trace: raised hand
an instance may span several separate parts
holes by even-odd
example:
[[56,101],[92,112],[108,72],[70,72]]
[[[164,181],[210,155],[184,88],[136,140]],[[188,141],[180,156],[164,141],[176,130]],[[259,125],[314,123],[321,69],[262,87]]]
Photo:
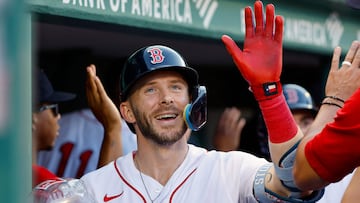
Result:
[[241,111],[235,107],[231,107],[233,108],[226,108],[221,115],[219,119],[213,140],[213,144],[216,150],[224,151],[228,151],[237,150],[238,146],[240,145],[241,133],[246,123],[245,119],[241,117]]
[[[104,127],[106,129],[110,129],[116,127],[121,131],[121,117],[119,112],[115,105],[112,101],[108,96],[100,80],[96,75],[96,69],[95,65],[91,65],[87,67],[86,93],[88,104],[95,116]],[[119,127],[120,124],[120,129]]]
[[279,82],[282,69],[282,48],[283,26],[283,18],[280,16],[275,16],[275,7],[271,4],[266,5],[266,20],[264,20],[263,13],[263,5],[261,1],[256,1],[254,4],[256,26],[253,23],[253,13],[250,7],[245,7],[245,19],[246,31],[243,52],[229,36],[225,35],[222,36],[222,40],[225,45],[227,50],[232,57],[238,69],[249,84],[257,99],[263,99],[263,84],[274,83]]
[[95,116],[104,127],[104,137],[102,142],[98,164],[98,167],[102,167],[123,154],[122,150],[121,123],[121,118],[120,113],[113,102],[108,96],[100,80],[96,75],[96,69],[95,65],[91,65],[87,67],[87,71],[86,92],[88,103],[91,109]]
[[[343,100],[347,100],[360,86],[360,41],[353,41],[345,57],[344,61],[350,62],[350,64],[342,63],[341,68],[339,68],[340,62],[341,50],[340,46],[335,48],[333,54],[331,66],[327,80],[325,91],[326,96],[333,96]],[[335,99],[331,102],[337,102]]]

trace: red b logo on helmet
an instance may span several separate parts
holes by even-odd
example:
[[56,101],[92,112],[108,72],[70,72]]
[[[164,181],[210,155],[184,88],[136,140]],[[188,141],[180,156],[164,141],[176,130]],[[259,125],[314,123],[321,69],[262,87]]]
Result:
[[163,56],[162,51],[161,49],[157,48],[151,48],[153,49],[149,49],[148,52],[148,54],[149,52],[152,59],[150,62],[153,64],[155,64],[162,63],[164,60],[165,56]]
[[290,104],[294,104],[298,102],[299,100],[299,98],[296,90],[294,89],[288,89],[286,90],[285,90],[287,94],[287,102]]

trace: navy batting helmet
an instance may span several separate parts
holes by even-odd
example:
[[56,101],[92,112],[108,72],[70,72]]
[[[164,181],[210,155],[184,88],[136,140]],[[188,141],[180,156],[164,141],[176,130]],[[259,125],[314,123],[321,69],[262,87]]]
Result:
[[[189,89],[189,93],[192,97],[192,103],[187,105],[184,111],[184,119],[189,128],[193,130],[199,130],[206,122],[207,113],[206,90],[205,86],[199,86],[198,81],[198,74],[196,70],[188,66],[188,65],[182,56],[174,50],[168,47],[161,45],[154,45],[152,46],[144,47],[138,50],[128,58],[124,65],[120,79],[121,100],[124,101],[128,98],[132,88],[136,82],[145,76],[155,71],[166,70],[176,71],[182,75],[188,84]],[[133,125],[127,123],[131,131],[135,133]]]
[[283,85],[283,92],[285,96],[286,100],[287,103],[291,111],[292,110],[308,110],[315,114],[316,114],[318,110],[314,103],[314,102],[309,92],[304,88],[298,85],[294,84],[287,84]]
[[122,72],[120,80],[121,100],[124,101],[126,100],[134,84],[141,78],[150,73],[154,71],[163,70],[171,70],[176,71],[183,75],[189,86],[189,90],[193,91],[194,87],[198,87],[198,74],[196,70],[192,68],[190,68],[186,62],[180,54],[174,50],[168,47],[160,45],[156,45],[152,46],[144,47],[138,50],[129,57],[124,66]]

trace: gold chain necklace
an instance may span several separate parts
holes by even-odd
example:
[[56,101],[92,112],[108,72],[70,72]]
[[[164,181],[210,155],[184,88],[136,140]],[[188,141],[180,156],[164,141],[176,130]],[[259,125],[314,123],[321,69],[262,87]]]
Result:
[[148,196],[151,201],[151,203],[152,203],[160,196],[161,192],[159,192],[159,193],[153,200],[151,197],[147,187],[146,186],[145,182],[142,175],[140,166],[136,158],[134,156],[135,163],[138,169],[142,183]]

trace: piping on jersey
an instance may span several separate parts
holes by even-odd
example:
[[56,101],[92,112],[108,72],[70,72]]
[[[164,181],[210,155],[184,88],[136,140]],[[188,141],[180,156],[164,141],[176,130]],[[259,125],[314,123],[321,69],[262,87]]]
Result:
[[188,179],[197,169],[196,167],[182,182],[179,186],[176,187],[176,188],[172,193],[170,197],[169,203],[170,202],[171,203],[173,198],[175,194],[178,190]]
[[[146,203],[146,199],[145,198],[141,193],[140,191],[139,191],[127,181],[126,180],[121,174],[119,169],[116,164],[116,159],[114,162],[114,166],[116,171],[123,182],[133,190],[140,196],[144,203]],[[196,167],[183,181],[179,184],[171,194],[170,198],[169,203],[171,203],[173,198],[175,194],[180,188],[189,178],[197,169]]]
[[127,185],[133,190],[140,196],[144,203],[146,203],[146,201],[143,195],[134,187],[128,182],[127,182],[123,176],[121,175],[120,171],[117,166],[116,164],[116,160],[115,159],[114,164],[115,169],[122,180],[126,185]]

